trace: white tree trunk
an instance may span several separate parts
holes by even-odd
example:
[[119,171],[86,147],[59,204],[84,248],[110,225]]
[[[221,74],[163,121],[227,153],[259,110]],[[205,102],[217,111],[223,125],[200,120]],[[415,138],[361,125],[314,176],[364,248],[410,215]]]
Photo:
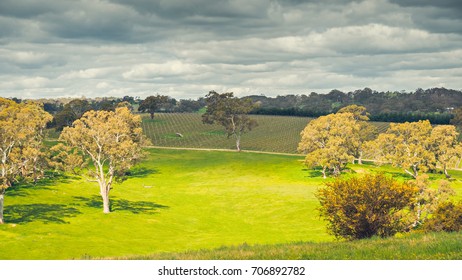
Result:
[[240,135],[237,135],[236,133],[236,145],[237,151],[241,151],[240,144]]
[[[99,160],[96,165],[97,169],[97,180],[99,184],[100,188],[100,193],[103,200],[103,213],[110,213],[110,207],[109,192],[111,188],[112,180],[112,172],[110,177],[107,181],[104,171],[104,167],[103,165]],[[112,167],[110,165],[110,170],[112,171]]]
[[408,174],[410,175],[415,179],[417,178],[418,174],[416,169],[413,169],[414,172],[408,171],[410,170],[405,169],[404,171]]
[[103,213],[110,213],[110,205],[109,194],[110,193],[106,192],[103,194],[102,192],[101,196],[102,194],[103,204]]

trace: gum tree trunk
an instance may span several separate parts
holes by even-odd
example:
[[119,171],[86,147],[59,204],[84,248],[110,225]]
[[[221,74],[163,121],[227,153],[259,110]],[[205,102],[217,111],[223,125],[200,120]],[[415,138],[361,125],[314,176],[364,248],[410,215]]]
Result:
[[110,206],[109,193],[107,192],[103,194],[102,193],[103,205],[103,213],[110,213]]
[[444,164],[444,174],[448,180],[449,179],[452,177],[448,174],[448,173],[446,164]]
[[236,145],[237,151],[241,152],[239,151],[241,151],[240,144],[240,135],[236,135]]
[[327,178],[327,174],[326,173],[327,167],[325,166],[324,165],[322,169],[323,179],[326,179]]
[[100,188],[100,193],[103,200],[103,213],[110,213],[110,206],[109,193],[111,189],[112,182],[114,174],[113,168],[110,164],[108,173],[110,178],[106,178],[104,171],[104,167],[102,163],[98,162],[96,165],[97,169],[97,180],[99,184]]

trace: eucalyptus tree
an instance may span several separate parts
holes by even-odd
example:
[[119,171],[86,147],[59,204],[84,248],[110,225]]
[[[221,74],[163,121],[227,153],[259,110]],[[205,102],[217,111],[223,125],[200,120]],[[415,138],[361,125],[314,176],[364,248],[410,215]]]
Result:
[[310,167],[314,167],[321,166],[323,177],[326,178],[329,172],[335,175],[339,175],[347,163],[353,161],[355,148],[359,146],[360,140],[359,132],[360,126],[353,113],[337,113],[320,117],[314,120],[310,121],[301,133],[301,140],[298,147],[299,152],[306,153],[305,164]]
[[239,152],[241,149],[241,136],[245,133],[251,130],[258,125],[257,122],[249,117],[248,113],[254,109],[257,105],[249,98],[242,99],[237,97],[234,97],[232,92],[220,94],[214,91],[212,91],[207,94],[205,99],[206,103],[206,111],[202,116],[203,123],[210,124],[220,124],[225,130],[228,137],[234,137],[236,141],[236,148]]
[[[110,213],[110,205],[109,194],[116,177],[121,175],[127,170],[131,168],[142,156],[142,146],[148,142],[143,135],[141,124],[141,119],[139,115],[133,115],[128,108],[125,107],[115,108],[115,111],[88,111],[78,120],[73,123],[72,127],[65,127],[59,138],[67,147],[78,149],[85,156],[85,160],[89,161],[88,169],[91,180],[98,183],[103,203],[103,213]],[[74,152],[71,156],[76,157]]]
[[29,178],[38,179],[40,173],[43,172],[43,165],[39,164],[44,162],[43,140],[46,124],[51,121],[52,117],[49,113],[45,112],[41,104],[30,102],[17,103],[8,99],[0,98],[0,162],[1,166],[0,197],[0,224],[4,222],[3,217],[4,198],[7,189],[11,186],[13,182],[19,179]]

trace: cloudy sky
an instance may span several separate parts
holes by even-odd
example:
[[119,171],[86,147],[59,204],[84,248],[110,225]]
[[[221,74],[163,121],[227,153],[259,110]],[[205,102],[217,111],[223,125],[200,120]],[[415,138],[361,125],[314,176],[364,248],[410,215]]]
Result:
[[313,91],[327,94],[332,88],[347,91],[369,87],[376,90],[414,90],[418,88],[443,87],[462,90],[462,0],[368,0],[364,1],[336,0],[48,0],[0,0],[0,96],[28,98],[73,96],[78,97],[112,96],[121,97],[125,95],[145,97],[157,93],[169,95],[176,98],[197,98],[212,90],[220,92],[232,91],[237,95],[262,94],[273,96],[280,94],[308,94]]

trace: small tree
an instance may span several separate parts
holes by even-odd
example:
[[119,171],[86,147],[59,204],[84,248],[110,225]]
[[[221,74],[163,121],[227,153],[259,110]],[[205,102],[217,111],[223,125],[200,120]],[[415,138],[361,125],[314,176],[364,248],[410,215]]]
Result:
[[22,103],[18,104],[8,99],[0,98],[0,163],[1,167],[0,198],[0,224],[3,224],[3,213],[4,197],[7,188],[11,187],[12,183],[19,179],[27,178],[38,179],[43,167],[41,164],[44,160],[44,156],[42,148],[43,130],[48,122],[52,119],[51,115],[44,111],[41,105],[33,102]]
[[[139,160],[142,155],[141,147],[146,141],[142,133],[141,122],[141,118],[130,113],[129,109],[125,107],[116,108],[114,112],[110,111],[90,111],[85,113],[81,119],[75,121],[72,127],[65,127],[60,136],[60,140],[70,147],[79,149],[88,159],[92,164],[93,168],[89,168],[89,174],[100,187],[100,193],[103,200],[103,213],[110,213],[110,208],[109,193],[115,178],[130,168],[133,164]],[[72,153],[71,156],[75,157],[77,153]]]
[[354,178],[341,180],[339,179],[333,182],[327,183],[325,188],[319,189],[316,195],[320,202],[320,214],[328,223],[328,230],[338,238],[355,239],[367,238],[377,235],[383,237],[391,236],[400,231],[406,229],[405,225],[401,223],[402,217],[402,210],[410,207],[416,194],[416,187],[412,184],[398,182],[382,174],[376,175],[367,175],[361,178]]
[[227,93],[219,94],[212,90],[206,97],[206,101],[207,107],[206,111],[202,116],[203,123],[210,124],[217,123],[224,127],[228,137],[234,136],[236,140],[236,147],[239,152],[241,150],[240,145],[241,135],[251,130],[258,125],[256,121],[248,117],[247,114],[256,106],[250,98],[242,99],[233,96],[233,93]]

